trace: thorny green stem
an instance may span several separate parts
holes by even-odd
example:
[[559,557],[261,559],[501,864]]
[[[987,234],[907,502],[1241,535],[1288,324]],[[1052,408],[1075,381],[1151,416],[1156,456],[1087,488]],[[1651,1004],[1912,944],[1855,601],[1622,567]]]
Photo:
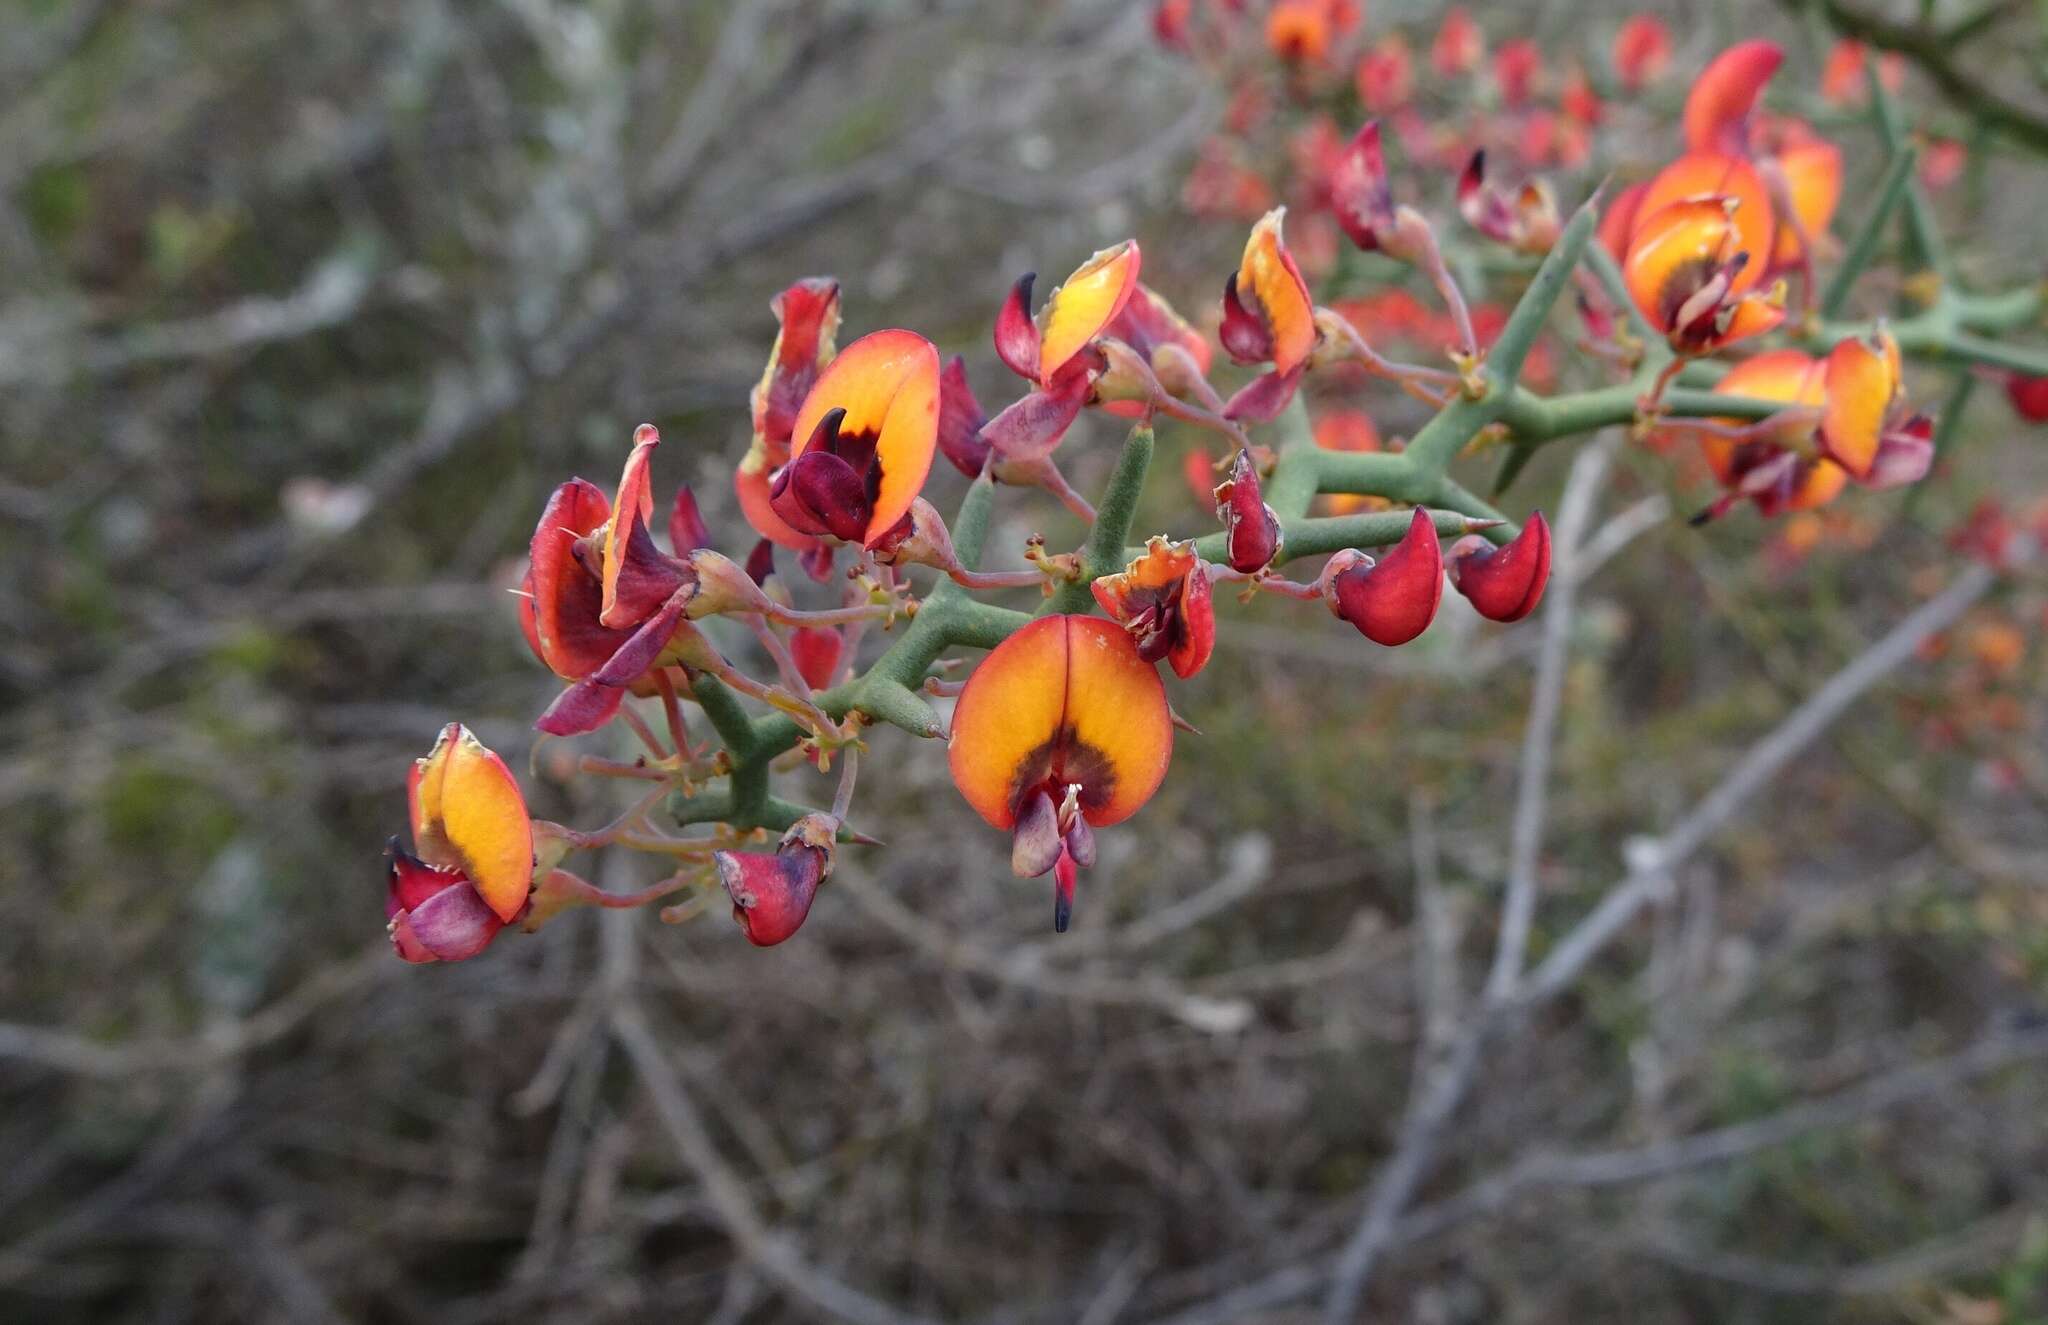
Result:
[[[1616,261],[1593,240],[1598,195],[1577,211],[1537,270],[1474,378],[1477,394],[1461,393],[1444,402],[1398,454],[1324,451],[1315,446],[1304,405],[1298,396],[1273,424],[1276,460],[1263,492],[1282,525],[1282,561],[1398,542],[1412,517],[1406,510],[1317,517],[1308,513],[1317,494],[1376,495],[1429,510],[1440,536],[1479,532],[1499,544],[1514,538],[1519,528],[1451,475],[1452,464],[1478,439],[1506,444],[1496,492],[1506,486],[1541,445],[1611,427],[1653,423],[1641,413],[1653,390],[1658,418],[1760,420],[1784,410],[1783,402],[1718,395],[1702,388],[1719,373],[1710,362],[1681,362],[1630,300]],[[1918,184],[1896,108],[1873,78],[1873,115],[1893,157],[1877,199],[1827,288],[1818,315],[1793,332],[1794,342],[1818,353],[1848,337],[1870,335],[1877,324],[1835,320],[1889,220],[1904,205],[1908,234],[1940,283],[1926,309],[1888,325],[1903,351],[1919,359],[2048,376],[2048,350],[2009,345],[1991,337],[2042,322],[2045,292],[2039,285],[1984,296],[1961,291]],[[946,727],[924,696],[935,664],[951,648],[991,649],[1032,620],[1034,615],[978,601],[955,579],[941,578],[893,642],[865,671],[813,697],[817,709],[836,723],[855,713],[929,739],[943,737]],[[724,744],[726,788],[670,798],[677,823],[725,823],[734,832],[785,829],[809,809],[770,793],[769,768],[807,734],[786,712],[750,717],[728,686],[701,672],[692,677],[693,696]],[[1546,397],[1519,382],[1530,349],[1583,261],[1642,347],[1629,381]],[[1143,423],[1129,433],[1099,504],[1093,508],[1061,480],[1046,485],[1070,509],[1089,515],[1092,527],[1076,579],[1056,586],[1040,613],[1091,611],[1090,583],[1140,555],[1131,534],[1154,449],[1153,431]],[[975,570],[988,532],[995,487],[987,473],[970,485],[950,531],[962,568]],[[1197,553],[1211,562],[1224,558],[1223,533],[1197,538]]]

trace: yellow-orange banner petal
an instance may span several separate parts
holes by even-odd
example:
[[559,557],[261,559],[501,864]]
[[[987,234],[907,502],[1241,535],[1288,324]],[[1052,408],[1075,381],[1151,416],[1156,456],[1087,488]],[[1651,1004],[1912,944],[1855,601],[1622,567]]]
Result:
[[633,520],[646,524],[651,520],[653,508],[650,468],[652,454],[659,442],[659,433],[653,426],[644,424],[635,430],[633,446],[624,469],[603,543],[601,568],[602,596],[599,620],[606,626],[621,628],[637,623],[619,612],[616,600],[617,584]]
[[1883,348],[1874,348],[1860,339],[1848,339],[1834,346],[1824,362],[1825,403],[1820,429],[1827,453],[1854,477],[1866,477],[1876,457],[1883,428],[1897,384],[1892,362]]
[[[1119,823],[1134,813],[1157,791],[1171,759],[1172,723],[1165,693],[1155,666],[1142,660],[1127,630],[1101,617],[1069,616],[1066,724],[1071,736],[1055,776],[1082,783],[1081,808],[1089,824],[1100,827]],[[1095,771],[1097,760],[1106,760],[1109,775],[1105,778]]]
[[1734,288],[1737,293],[1761,279],[1774,247],[1776,229],[1775,210],[1768,185],[1756,167],[1741,157],[1711,153],[1690,153],[1669,164],[1652,179],[1637,204],[1635,213],[1637,229],[1665,208],[1677,202],[1710,198],[1732,200],[1727,209],[1734,228],[1730,253],[1745,252],[1751,256],[1742,281]]
[[1067,687],[1067,616],[1048,616],[1034,621],[1006,639],[976,666],[961,694],[953,716],[949,746],[949,763],[953,780],[969,804],[992,826],[1006,831],[1014,827],[1022,793],[1036,789],[1050,775],[1057,739],[1063,726]]
[[1255,225],[1244,251],[1237,281],[1238,296],[1262,314],[1273,341],[1272,360],[1276,371],[1284,376],[1306,361],[1317,343],[1313,303],[1304,280],[1283,241],[1285,206],[1271,210]]
[[1057,616],[1038,619],[1003,642],[978,665],[960,696],[953,720],[948,760],[955,783],[968,801],[994,828],[1014,829],[1021,806],[1041,789],[1059,800],[1068,784],[1078,785],[1080,811],[1090,825],[1105,826],[1127,819],[1157,790],[1170,760],[1173,726],[1156,666],[1143,660],[1125,629],[1100,617]]
[[1137,241],[1130,239],[1095,254],[1052,293],[1041,315],[1040,384],[1049,385],[1067,363],[1108,326],[1125,308],[1136,285],[1142,257]]
[[1817,244],[1828,232],[1839,200],[1842,183],[1842,158],[1837,146],[1819,138],[1808,138],[1781,149],[1776,158],[1793,216],[1779,226],[1773,260],[1780,265],[1797,262],[1802,255],[1800,239],[1801,231]]
[[429,755],[416,761],[408,783],[416,851],[427,863],[460,869],[484,901],[501,920],[511,922],[526,903],[534,868],[532,825],[515,779],[501,760],[460,723],[451,723],[442,731]]
[[905,516],[926,479],[936,446],[939,405],[940,358],[935,345],[907,330],[883,330],[864,336],[841,351],[824,371],[799,411],[792,434],[792,459],[804,452],[824,415],[835,408],[846,410],[838,430],[842,458],[851,440],[872,438],[874,468],[866,474],[875,504],[863,541],[871,542]]

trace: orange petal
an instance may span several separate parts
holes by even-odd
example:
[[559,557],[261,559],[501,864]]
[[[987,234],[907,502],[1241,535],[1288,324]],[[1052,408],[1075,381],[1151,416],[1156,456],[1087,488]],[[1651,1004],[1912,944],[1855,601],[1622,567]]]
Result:
[[408,782],[415,842],[420,857],[432,864],[461,869],[495,915],[509,923],[526,903],[534,867],[532,825],[517,783],[502,761],[460,723],[451,723],[443,730],[429,755],[416,761]]
[[1136,240],[1128,240],[1095,254],[1053,292],[1040,316],[1042,329],[1039,356],[1041,385],[1049,385],[1061,369],[1123,311],[1136,285],[1141,256]]
[[1721,53],[1705,69],[1688,96],[1683,113],[1684,137],[1690,151],[1741,151],[1746,144],[1746,122],[1765,86],[1783,61],[1783,51],[1775,42],[1754,38],[1734,45]]
[[1771,291],[1747,294],[1735,303],[1725,329],[1712,339],[1710,348],[1719,348],[1775,330],[1786,318],[1783,282],[1779,282]]
[[1684,303],[1713,269],[1733,256],[1734,227],[1719,199],[1701,198],[1670,204],[1637,225],[1623,268],[1625,282],[1637,306],[1654,325],[1668,331]]
[[1732,199],[1733,240],[1728,253],[1747,252],[1751,260],[1731,292],[1739,293],[1761,279],[1775,239],[1775,211],[1765,179],[1751,163],[1738,157],[1710,153],[1695,153],[1680,157],[1653,178],[1634,211],[1638,226],[1672,203],[1708,197]]
[[940,358],[935,347],[922,337],[905,330],[883,330],[864,336],[839,353],[825,370],[799,412],[792,435],[792,459],[808,446],[823,415],[837,407],[846,411],[838,430],[839,438],[873,437],[874,463],[881,470],[874,507],[863,542],[871,542],[896,524],[908,511],[927,477],[936,444],[938,422]]
[[1771,514],[1781,511],[1796,511],[1812,509],[1825,505],[1841,493],[1849,481],[1849,475],[1840,466],[1824,459],[1800,466],[1798,482],[1790,494],[1765,514]]
[[1315,345],[1314,305],[1302,276],[1283,242],[1282,231],[1285,206],[1270,210],[1253,228],[1242,258],[1237,285],[1239,297],[1254,303],[1264,318],[1273,340],[1272,360],[1278,373],[1285,375],[1307,360]]
[[[1065,726],[1071,734],[1054,775],[1085,783],[1080,806],[1089,824],[1099,827],[1119,823],[1134,813],[1156,792],[1169,764],[1172,742],[1172,722],[1163,685],[1154,666],[1143,661],[1127,631],[1103,618],[1071,616],[1068,621],[1068,654]],[[1110,771],[1106,780],[1093,772],[1104,761]]]
[[970,677],[955,710],[948,758],[954,781],[970,804],[993,826],[1007,831],[1015,826],[1020,804],[1047,783],[1079,783],[1082,816],[1095,827],[1118,823],[1141,807],[1162,781],[1171,754],[1172,720],[1156,667],[1142,659],[1125,629],[1099,617],[1057,616],[1037,619],[992,650]]
[[1773,260],[1780,266],[1798,261],[1801,255],[1800,230],[1817,241],[1828,232],[1839,200],[1842,181],[1842,159],[1838,147],[1824,140],[1811,137],[1781,149],[1776,159],[1784,180],[1789,203],[1798,225],[1785,224],[1779,227]]
[[635,431],[633,448],[629,455],[612,508],[612,517],[607,529],[602,548],[602,598],[600,612],[600,623],[617,628],[634,624],[630,619],[618,619],[616,599],[617,584],[633,520],[646,524],[651,520],[653,508],[650,471],[651,456],[659,441],[658,431],[651,425],[642,424]]
[[[1758,354],[1732,367],[1713,388],[1717,394],[1782,401],[1790,405],[1820,405],[1826,397],[1820,361],[1797,349],[1781,349]],[[1724,487],[1738,480],[1735,465],[1738,444],[1734,439],[1703,434],[1700,439],[1703,455]]]
[[1837,343],[1824,362],[1825,401],[1820,430],[1826,453],[1853,476],[1866,477],[1877,454],[1881,433],[1897,384],[1889,355],[1856,338]]
[[991,825],[1004,831],[1014,828],[1021,791],[1034,788],[1049,774],[1055,742],[1063,725],[1067,683],[1067,616],[1048,616],[1034,621],[1006,639],[976,666],[961,694],[953,715],[948,758],[953,780],[970,805]]
[[1597,234],[1599,241],[1618,262],[1625,257],[1635,222],[1640,214],[1640,205],[1649,188],[1647,181],[1629,186],[1617,193],[1609,204],[1600,221]]

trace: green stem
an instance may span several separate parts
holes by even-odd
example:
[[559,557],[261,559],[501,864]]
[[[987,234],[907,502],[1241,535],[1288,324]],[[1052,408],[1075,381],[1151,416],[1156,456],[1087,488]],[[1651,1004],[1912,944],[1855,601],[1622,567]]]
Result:
[[1917,149],[1909,144],[1893,156],[1890,167],[1879,187],[1878,200],[1867,215],[1848,248],[1843,261],[1835,273],[1819,306],[1822,318],[1835,318],[1846,303],[1856,281],[1875,256],[1884,231],[1906,194],[1917,159]]
[[1118,571],[1124,564],[1124,553],[1154,449],[1154,436],[1149,424],[1141,424],[1130,431],[1097,509],[1097,518],[1083,553],[1082,579],[1061,585],[1046,603],[1045,612],[1074,613],[1090,611],[1094,601],[1087,585],[1095,578]]

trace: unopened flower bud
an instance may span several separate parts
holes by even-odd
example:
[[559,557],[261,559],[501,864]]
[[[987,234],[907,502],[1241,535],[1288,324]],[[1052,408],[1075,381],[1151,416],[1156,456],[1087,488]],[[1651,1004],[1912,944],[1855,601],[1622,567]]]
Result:
[[1356,553],[1340,566],[1341,552],[1324,571],[1324,590],[1332,612],[1355,626],[1365,637],[1385,646],[1403,645],[1425,632],[1440,606],[1443,582],[1443,559],[1432,519],[1427,511],[1418,507],[1404,539],[1376,563]]
[[784,835],[773,852],[718,852],[712,857],[733,906],[734,917],[754,945],[763,947],[777,945],[793,935],[806,919],[817,890],[832,868],[837,821],[824,814],[809,814],[798,820]]
[[1529,615],[1539,603],[1547,583],[1551,558],[1550,528],[1540,511],[1533,513],[1519,535],[1505,547],[1496,547],[1481,535],[1467,535],[1452,546],[1449,561],[1451,580],[1481,615],[1499,622],[1515,622]]
[[1213,490],[1218,518],[1225,524],[1228,564],[1241,573],[1250,574],[1269,565],[1281,549],[1281,528],[1277,515],[1263,501],[1256,467],[1248,450],[1239,449],[1228,478]]

